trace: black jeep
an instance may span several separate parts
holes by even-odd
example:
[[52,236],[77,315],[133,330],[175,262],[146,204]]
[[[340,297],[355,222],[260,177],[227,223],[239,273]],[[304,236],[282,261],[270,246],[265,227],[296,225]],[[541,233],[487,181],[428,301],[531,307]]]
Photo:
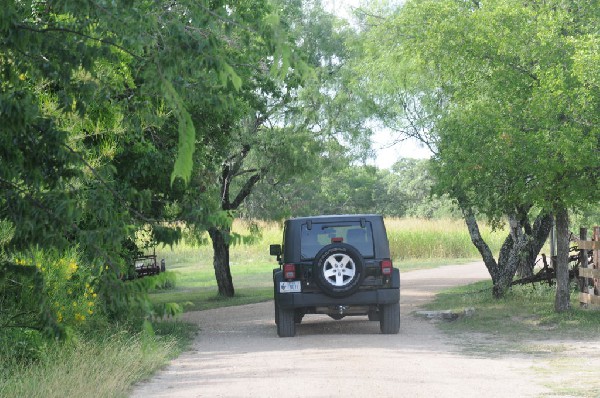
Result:
[[302,320],[305,314],[326,314],[336,320],[355,315],[368,315],[369,320],[380,322],[381,333],[394,334],[399,332],[400,321],[399,298],[400,279],[399,270],[392,266],[388,240],[382,216],[378,215],[333,215],[288,219],[284,223],[283,245],[271,245],[269,252],[277,257],[280,267],[273,270],[275,309],[275,320],[279,337],[291,337],[295,335],[296,327]]

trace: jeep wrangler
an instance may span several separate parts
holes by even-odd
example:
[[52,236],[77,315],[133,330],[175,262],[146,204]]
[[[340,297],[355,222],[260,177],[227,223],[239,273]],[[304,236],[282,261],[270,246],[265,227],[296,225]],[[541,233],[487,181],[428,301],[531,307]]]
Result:
[[296,333],[296,324],[300,324],[305,314],[326,314],[337,321],[347,316],[367,315],[370,321],[380,321],[380,331],[385,334],[398,334],[400,325],[399,299],[400,279],[399,269],[393,267],[383,217],[379,215],[330,215],[288,219],[284,222],[283,243],[270,245],[270,254],[276,256],[280,267],[273,270],[276,333],[281,337],[293,337]]

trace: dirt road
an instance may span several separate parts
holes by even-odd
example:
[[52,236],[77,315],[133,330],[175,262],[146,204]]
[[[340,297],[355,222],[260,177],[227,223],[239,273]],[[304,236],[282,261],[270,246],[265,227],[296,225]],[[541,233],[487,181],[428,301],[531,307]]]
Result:
[[184,314],[186,319],[199,325],[201,330],[190,351],[183,354],[151,380],[141,384],[132,392],[132,397],[408,397],[534,397],[550,392],[535,382],[530,358],[518,354],[493,358],[466,356],[429,321],[417,318],[411,313],[441,289],[490,278],[481,262],[405,273],[401,277],[401,326],[399,335],[380,335],[378,322],[370,322],[364,317],[348,317],[336,322],[327,316],[307,315],[298,327],[296,338],[277,338],[271,302]]

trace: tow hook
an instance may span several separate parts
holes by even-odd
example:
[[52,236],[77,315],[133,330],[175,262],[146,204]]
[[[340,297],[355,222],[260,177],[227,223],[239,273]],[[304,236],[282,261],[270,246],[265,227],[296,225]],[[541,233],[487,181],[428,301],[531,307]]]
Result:
[[341,306],[341,305],[337,307],[337,308],[339,315],[343,315],[344,313],[347,309],[347,307],[345,306]]

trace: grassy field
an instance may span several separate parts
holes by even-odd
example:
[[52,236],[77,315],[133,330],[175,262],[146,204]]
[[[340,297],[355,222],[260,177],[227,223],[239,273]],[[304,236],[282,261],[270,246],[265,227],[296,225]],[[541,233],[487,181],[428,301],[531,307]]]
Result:
[[[233,298],[218,297],[212,262],[212,249],[210,245],[191,246],[184,242],[173,248],[157,248],[157,257],[165,259],[168,270],[177,274],[177,286],[173,289],[155,293],[152,297],[155,302],[172,302],[185,303],[185,310],[196,310],[264,301],[272,298],[272,269],[278,267],[274,257],[269,256],[269,244],[281,243],[282,229],[280,223],[259,223],[260,236],[250,244],[239,244],[231,246],[230,263],[233,281],[237,295]],[[479,258],[478,253],[472,244],[464,223],[460,220],[386,219],[386,226],[394,263],[402,271],[435,267],[440,265],[461,263]],[[493,232],[484,225],[481,232],[492,249],[498,251],[506,235],[504,231]],[[235,221],[233,232],[245,235],[249,233],[249,224],[242,221]]]

